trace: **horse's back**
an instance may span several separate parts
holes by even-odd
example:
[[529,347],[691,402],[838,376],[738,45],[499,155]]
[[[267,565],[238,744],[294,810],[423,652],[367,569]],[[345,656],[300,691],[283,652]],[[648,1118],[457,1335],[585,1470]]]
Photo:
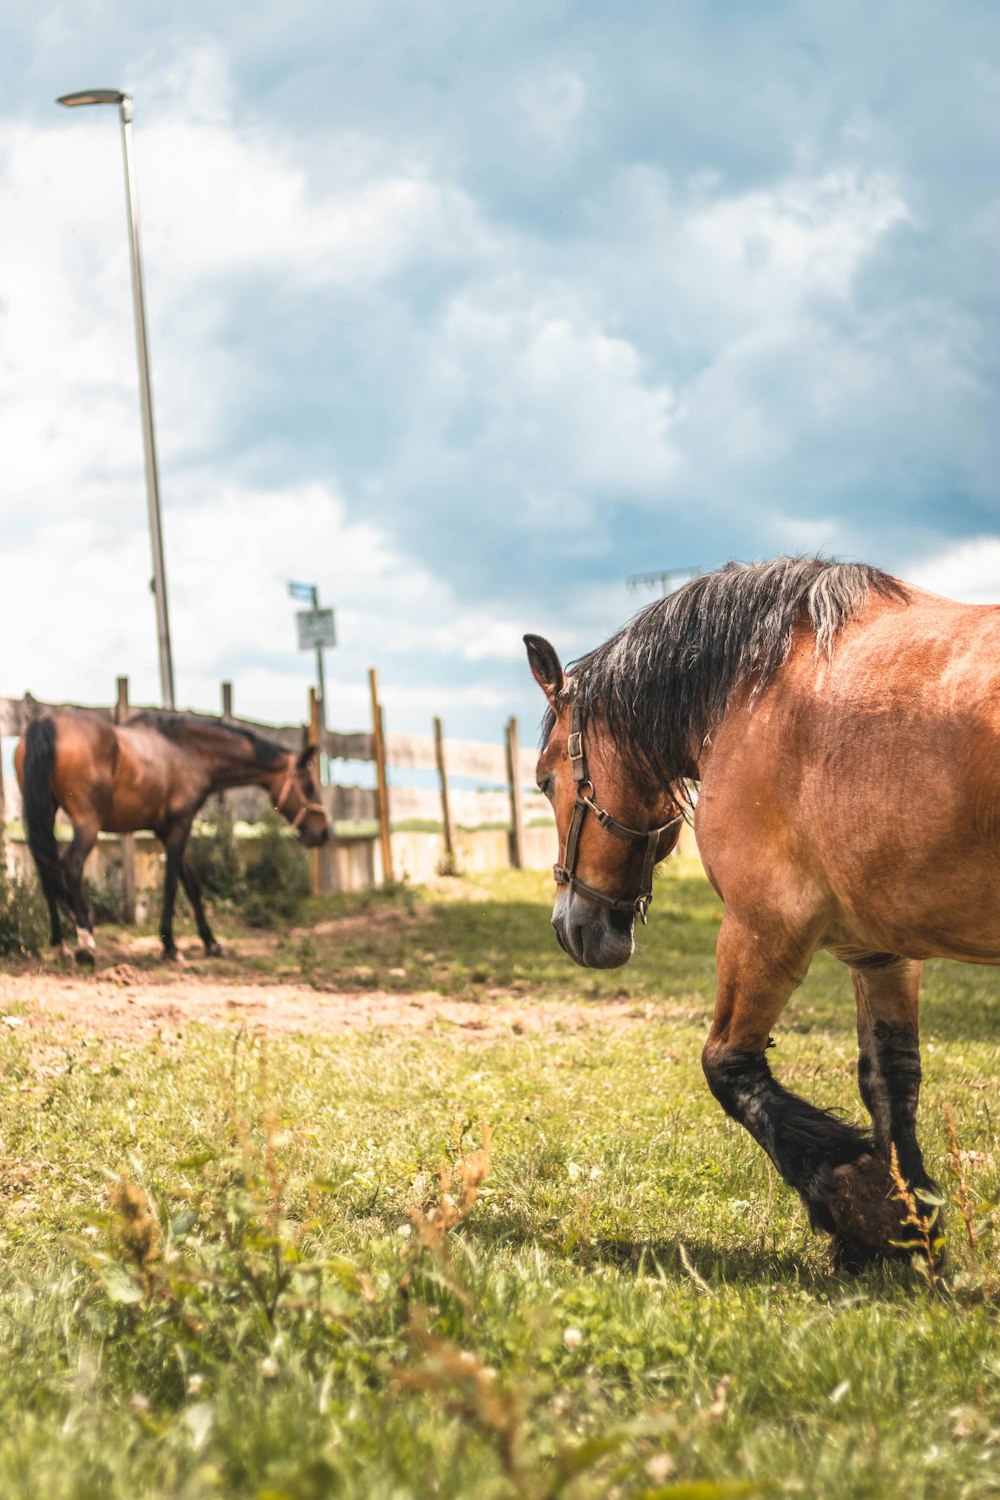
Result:
[[122,832],[142,828],[160,829],[181,809],[196,803],[203,793],[203,775],[183,749],[152,725],[141,721],[131,721],[117,729],[118,753],[114,802],[105,825],[109,830]]
[[1000,608],[963,605],[914,590],[910,603],[875,601],[845,626],[828,657],[802,632],[788,660],[757,701],[736,705],[720,726],[704,778],[697,822],[701,851],[723,887],[748,893],[744,899],[776,899],[813,907],[828,940],[920,957],[935,954],[1000,963]]

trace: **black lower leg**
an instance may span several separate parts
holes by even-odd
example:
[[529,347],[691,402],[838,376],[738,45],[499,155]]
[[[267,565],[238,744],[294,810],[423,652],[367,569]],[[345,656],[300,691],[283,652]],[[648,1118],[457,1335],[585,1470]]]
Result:
[[834,1233],[836,1228],[827,1203],[833,1190],[833,1171],[873,1151],[871,1139],[855,1126],[791,1093],[776,1081],[763,1054],[713,1048],[709,1046],[702,1059],[710,1089],[727,1113],[743,1125],[769,1156],[785,1182],[798,1191],[808,1211],[812,1227]]
[[875,1020],[859,1047],[858,1078],[862,1099],[872,1118],[876,1151],[888,1162],[894,1146],[901,1175],[914,1187],[934,1189],[926,1172],[916,1132],[916,1119],[921,1077],[920,1049],[917,1031],[912,1026]]
[[216,940],[208,923],[204,910],[199,883],[186,854],[180,864],[180,877],[192,908],[199,934],[203,943],[206,953],[212,956],[219,956],[222,952],[221,946]]
[[44,892],[50,918],[50,939],[53,947],[61,948],[63,940],[62,929],[59,912],[59,899],[57,894],[46,884]]
[[168,847],[167,854],[160,928],[160,933],[164,957],[176,958],[177,950],[173,934],[173,918],[180,864],[180,852]]

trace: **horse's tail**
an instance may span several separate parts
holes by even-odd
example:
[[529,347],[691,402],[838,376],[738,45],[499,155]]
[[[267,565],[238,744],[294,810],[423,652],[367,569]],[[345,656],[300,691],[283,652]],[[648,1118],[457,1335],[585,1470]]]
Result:
[[55,760],[56,728],[53,718],[32,720],[26,731],[22,797],[23,811],[29,845],[45,895],[51,900],[62,900],[68,904],[69,898],[54,832],[54,823],[57,804],[52,789],[52,783]]

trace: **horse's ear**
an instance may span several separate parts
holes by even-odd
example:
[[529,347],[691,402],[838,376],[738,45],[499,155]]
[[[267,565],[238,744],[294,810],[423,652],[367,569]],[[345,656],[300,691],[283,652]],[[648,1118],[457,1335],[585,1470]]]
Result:
[[316,744],[310,744],[305,747],[299,755],[297,761],[297,769],[304,770],[308,767],[315,757],[318,748]]
[[563,670],[555,650],[547,640],[537,635],[527,634],[523,637],[527,649],[528,661],[532,674],[551,704],[562,689],[564,679]]

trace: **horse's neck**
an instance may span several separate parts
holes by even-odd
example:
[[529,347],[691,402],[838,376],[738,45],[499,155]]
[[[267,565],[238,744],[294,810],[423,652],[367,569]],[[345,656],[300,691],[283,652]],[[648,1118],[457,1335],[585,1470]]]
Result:
[[228,762],[209,768],[212,792],[245,786],[256,785],[266,788],[274,774],[274,768],[267,768],[254,763],[233,764]]
[[214,792],[242,786],[257,785],[266,787],[274,775],[277,767],[263,765],[258,762],[251,746],[220,744],[216,742],[204,751],[205,764],[211,782],[210,791]]

